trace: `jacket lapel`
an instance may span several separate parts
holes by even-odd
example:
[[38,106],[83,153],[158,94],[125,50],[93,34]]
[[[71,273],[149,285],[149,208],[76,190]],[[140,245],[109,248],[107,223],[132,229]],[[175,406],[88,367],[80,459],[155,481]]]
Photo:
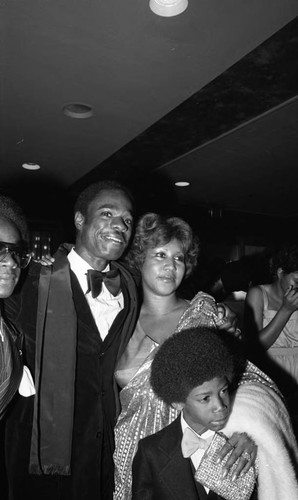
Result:
[[190,459],[185,459],[182,454],[181,449],[182,430],[181,428],[180,417],[178,417],[171,425],[167,427],[167,432],[164,433],[164,437],[160,443],[160,451],[168,457],[160,472],[160,480],[164,483],[165,489],[166,487],[174,500],[204,500],[208,496],[202,497],[197,490],[192,470],[191,461]]
[[[136,324],[139,312],[138,298],[136,284],[131,274],[123,265],[118,262],[112,262],[111,267],[119,270],[121,279],[121,289],[123,296],[124,304],[123,308],[116,317],[112,325],[106,341],[114,340],[116,334],[119,338],[119,343],[117,357],[118,360],[126,347],[133,332]],[[111,337],[109,338],[110,333],[111,333]]]
[[[120,270],[121,287],[121,291],[123,295],[123,309],[119,311],[114,320],[109,330],[108,334],[104,340],[104,348],[107,349],[110,344],[114,342],[115,338],[117,338],[122,331],[123,324],[128,314],[130,304],[128,292],[126,285]],[[111,268],[117,268],[114,264]]]

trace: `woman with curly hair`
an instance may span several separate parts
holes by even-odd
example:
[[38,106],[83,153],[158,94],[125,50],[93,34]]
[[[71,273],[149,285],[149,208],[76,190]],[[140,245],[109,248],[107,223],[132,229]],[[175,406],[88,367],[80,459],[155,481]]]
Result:
[[[172,422],[178,416],[178,410],[165,403],[154,394],[150,384],[151,363],[161,344],[176,331],[179,331],[191,326],[201,326],[226,329],[226,321],[219,312],[215,299],[200,291],[190,302],[179,296],[177,291],[183,279],[190,275],[196,264],[199,244],[190,227],[183,219],[175,217],[167,217],[148,212],[139,220],[131,249],[127,257],[127,262],[131,269],[141,273],[143,298],[137,325],[129,343],[116,368],[115,377],[120,389],[121,412],[115,428],[115,451],[114,455],[115,469],[115,500],[129,500],[131,496],[131,472],[132,462],[140,439],[156,432]],[[231,443],[235,448],[233,455],[227,464],[228,468],[246,448],[251,452],[251,464],[255,457],[255,445],[244,435],[234,435],[231,439]],[[229,451],[228,447],[222,452],[224,456]]]
[[272,283],[255,286],[249,289],[246,299],[245,326],[247,341],[253,343],[256,333],[259,342],[266,352],[269,359],[274,364],[267,364],[281,389],[293,399],[295,391],[297,399],[298,379],[298,245],[292,244],[281,249],[274,255],[271,261],[271,271],[274,278]]

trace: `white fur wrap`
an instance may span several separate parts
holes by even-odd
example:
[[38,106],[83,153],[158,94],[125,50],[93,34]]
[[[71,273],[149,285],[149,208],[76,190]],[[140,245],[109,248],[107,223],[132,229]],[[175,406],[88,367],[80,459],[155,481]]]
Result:
[[298,484],[297,480],[298,464],[298,448],[288,413],[282,400],[275,390],[257,382],[243,383],[238,387],[232,413],[228,423],[223,432],[230,437],[233,432],[246,432],[254,441],[258,447],[257,457],[259,470],[258,481],[258,500],[298,500]]

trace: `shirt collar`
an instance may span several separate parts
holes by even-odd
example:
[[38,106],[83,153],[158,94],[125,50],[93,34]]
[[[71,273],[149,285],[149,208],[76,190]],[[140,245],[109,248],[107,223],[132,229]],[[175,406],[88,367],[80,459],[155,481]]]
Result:
[[200,435],[194,431],[194,429],[188,425],[183,416],[183,412],[181,412],[181,423],[182,433],[184,433],[185,429],[188,427],[196,434],[203,439],[205,439],[214,435],[214,431],[208,429],[203,433]]
[[[69,261],[71,269],[76,275],[84,294],[86,294],[88,289],[87,278],[86,276],[88,269],[95,269],[89,264],[77,253],[73,247],[69,253],[67,257]],[[110,271],[110,265],[108,264],[107,265],[103,272]]]

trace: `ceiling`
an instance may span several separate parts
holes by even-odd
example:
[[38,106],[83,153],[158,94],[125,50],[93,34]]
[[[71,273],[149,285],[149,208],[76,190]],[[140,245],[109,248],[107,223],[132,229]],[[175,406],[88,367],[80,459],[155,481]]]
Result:
[[[132,186],[144,209],[156,210],[163,204],[169,206],[170,200],[175,206],[192,210],[203,207],[274,216],[290,217],[297,215],[298,95],[298,7],[297,0],[191,0],[184,14],[170,18],[159,17],[149,10],[149,0],[0,0],[1,31],[0,154],[0,190],[19,199],[30,217],[50,219],[67,196],[73,197],[85,184],[104,178],[116,178]],[[93,108],[93,117],[86,119],[73,119],[63,114],[62,107],[69,102],[85,103]],[[39,172],[26,171],[20,167],[25,162],[35,162],[41,165]],[[176,180],[187,180],[192,184],[184,189],[173,187]]]

